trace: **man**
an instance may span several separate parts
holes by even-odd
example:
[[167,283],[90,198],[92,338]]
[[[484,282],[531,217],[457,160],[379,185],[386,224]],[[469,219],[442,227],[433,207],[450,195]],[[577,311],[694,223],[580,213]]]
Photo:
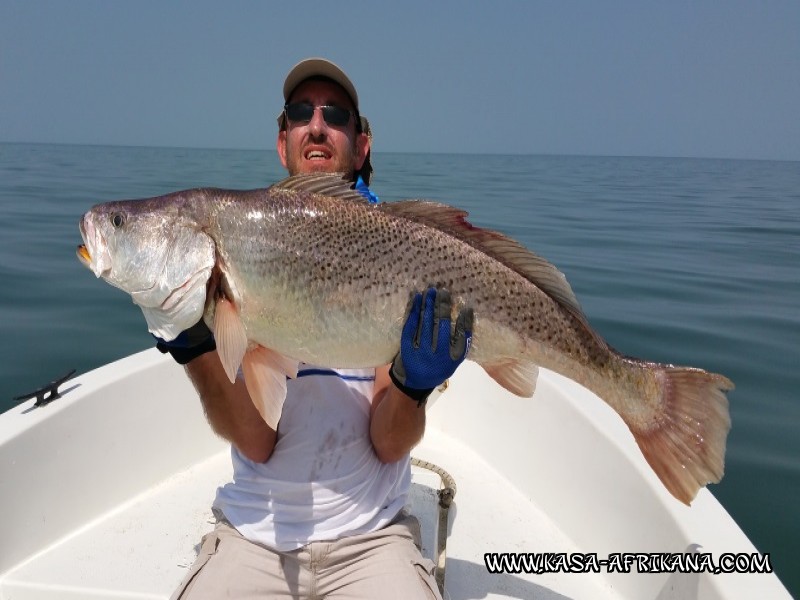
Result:
[[[301,365],[297,378],[288,382],[288,393],[277,432],[261,419],[240,378],[232,385],[224,373],[210,333],[202,321],[170,343],[159,342],[158,347],[186,366],[213,430],[231,442],[235,480],[219,489],[213,508],[218,520],[215,530],[204,537],[196,563],[172,598],[195,600],[201,598],[440,598],[432,572],[433,564],[419,553],[419,523],[402,511],[410,485],[409,451],[424,435],[426,395],[453,373],[466,354],[471,334],[471,310],[462,310],[451,338],[449,294],[432,288],[413,297],[401,341],[401,351],[391,365],[376,369],[343,370]],[[283,89],[286,104],[278,119],[277,151],[283,165],[291,175],[316,172],[348,173],[359,191],[372,202],[378,199],[366,188],[371,176],[369,123],[360,114],[356,87],[339,67],[324,59],[308,59],[297,64],[288,74]]]

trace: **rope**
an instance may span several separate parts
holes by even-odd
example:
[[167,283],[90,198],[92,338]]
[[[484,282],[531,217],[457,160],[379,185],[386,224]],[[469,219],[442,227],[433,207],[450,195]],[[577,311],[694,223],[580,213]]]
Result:
[[431,471],[440,476],[442,487],[438,491],[439,502],[436,561],[436,571],[435,578],[441,594],[444,598],[445,565],[446,561],[446,546],[448,531],[448,523],[449,509],[454,499],[457,489],[454,478],[442,468],[435,464],[412,457],[411,465]]
[[439,503],[448,509],[454,498],[457,491],[457,486],[453,477],[444,469],[433,463],[412,457],[411,462],[412,465],[429,470],[437,474],[442,481],[443,488],[438,491]]

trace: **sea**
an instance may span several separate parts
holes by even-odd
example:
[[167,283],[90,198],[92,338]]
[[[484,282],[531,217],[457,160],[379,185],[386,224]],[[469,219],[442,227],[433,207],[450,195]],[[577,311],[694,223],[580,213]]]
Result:
[[[724,480],[710,489],[769,560],[793,595],[800,596],[800,401],[800,163],[714,159],[576,156],[375,153],[372,189],[384,201],[423,197],[467,209],[474,224],[503,232],[558,266],[568,279],[591,323],[611,345],[626,354],[664,362],[697,366],[729,376],[737,386],[729,395],[732,418]],[[0,390],[0,411],[15,405],[15,398],[75,368],[81,373],[154,345],[140,312],[127,295],[97,279],[76,259],[79,217],[96,202],[154,196],[186,188],[208,186],[242,189],[264,187],[285,177],[274,150],[243,150],[54,145],[2,143],[0,147]]]

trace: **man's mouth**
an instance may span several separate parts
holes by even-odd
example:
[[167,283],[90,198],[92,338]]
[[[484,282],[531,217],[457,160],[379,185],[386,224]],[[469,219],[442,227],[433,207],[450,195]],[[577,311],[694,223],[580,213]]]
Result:
[[305,152],[304,158],[309,161],[326,160],[331,159],[331,154],[327,151],[316,149],[312,149]]

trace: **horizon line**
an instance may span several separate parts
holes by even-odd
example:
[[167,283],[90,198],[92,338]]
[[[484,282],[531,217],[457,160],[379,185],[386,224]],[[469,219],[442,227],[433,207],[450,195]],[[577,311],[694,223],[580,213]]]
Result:
[[[693,156],[645,154],[597,154],[579,153],[529,152],[473,152],[433,151],[381,150],[373,152],[377,155],[384,154],[406,154],[472,156],[554,157],[577,158],[626,158],[659,159],[712,160],[741,161],[768,162],[800,162],[800,158],[763,158],[726,156],[707,156],[697,155]],[[186,150],[215,151],[265,152],[274,153],[275,149],[271,147],[256,148],[248,147],[157,145],[114,143],[76,142],[11,141],[0,139],[0,145],[24,145],[101,147]]]

